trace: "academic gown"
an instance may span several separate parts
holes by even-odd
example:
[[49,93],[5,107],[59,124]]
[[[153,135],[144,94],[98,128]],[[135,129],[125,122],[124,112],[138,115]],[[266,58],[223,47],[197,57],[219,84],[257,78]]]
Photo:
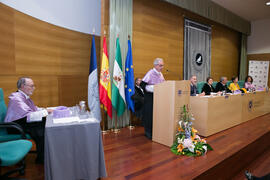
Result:
[[[41,163],[44,161],[44,139],[45,125],[46,117],[42,118],[42,121],[34,122],[30,122],[29,120],[29,116],[31,112],[39,111],[38,110],[38,109],[30,98],[26,98],[24,94],[22,92],[18,91],[13,93],[9,96],[9,102],[7,112],[5,119],[5,122],[13,122],[18,124],[22,127],[25,132],[30,134],[31,138],[35,141],[37,149],[37,157],[36,162]],[[17,134],[18,132],[13,128],[8,128],[8,133],[13,134]]]
[[227,92],[225,93],[231,92],[228,88],[226,84],[224,85],[220,82],[218,82],[215,89],[215,92],[223,91]]
[[157,72],[155,69],[151,69],[144,77],[142,80],[141,85],[140,85],[144,91],[144,103],[142,120],[144,125],[145,133],[146,137],[150,139],[152,139],[152,132],[153,114],[153,92],[150,92],[146,90],[146,86],[149,85],[155,85],[164,82],[165,80],[161,72]]
[[211,92],[214,92],[214,90],[213,86],[208,84],[209,83],[205,83],[202,89],[202,92],[205,92],[205,95],[210,95]]

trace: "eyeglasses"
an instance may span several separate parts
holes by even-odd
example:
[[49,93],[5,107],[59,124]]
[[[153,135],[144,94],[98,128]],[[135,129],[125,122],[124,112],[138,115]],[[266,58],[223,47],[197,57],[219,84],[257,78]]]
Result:
[[158,64],[158,66],[163,67],[165,65],[161,64]]
[[31,85],[25,84],[23,85],[33,88],[35,87],[35,85]]

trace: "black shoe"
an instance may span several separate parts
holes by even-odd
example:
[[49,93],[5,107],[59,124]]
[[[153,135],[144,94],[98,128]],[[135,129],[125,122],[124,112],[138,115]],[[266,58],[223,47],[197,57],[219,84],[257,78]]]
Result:
[[152,140],[152,136],[148,133],[145,133],[145,135],[148,139]]
[[253,177],[251,173],[247,171],[245,171],[245,175],[248,180],[253,180]]

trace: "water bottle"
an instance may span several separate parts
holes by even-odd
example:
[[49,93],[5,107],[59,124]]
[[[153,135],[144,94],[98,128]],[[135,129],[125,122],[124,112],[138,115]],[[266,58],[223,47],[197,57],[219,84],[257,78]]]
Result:
[[224,96],[226,92],[224,89],[222,92],[222,96]]
[[80,113],[83,114],[86,112],[86,106],[85,101],[80,101],[79,103],[80,109]]

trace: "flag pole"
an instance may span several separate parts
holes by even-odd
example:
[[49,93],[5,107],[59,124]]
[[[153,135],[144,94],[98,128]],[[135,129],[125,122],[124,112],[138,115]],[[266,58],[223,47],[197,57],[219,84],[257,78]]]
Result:
[[129,117],[130,120],[128,128],[131,130],[135,129],[135,126],[132,125],[132,112],[130,110],[130,119]]
[[117,134],[120,132],[120,128],[119,130],[118,128],[117,124],[118,126],[117,119],[118,119],[117,112],[116,113],[115,120],[115,124],[114,133]]
[[102,127],[103,125],[102,130],[102,134],[108,134],[108,130],[106,130],[105,125],[105,120],[107,124],[107,117],[105,113],[104,106],[102,103],[102,108],[103,120]]
[[[103,125],[102,129],[102,133],[103,135],[108,134],[108,132],[110,131],[106,130],[105,124],[109,124],[107,123],[108,121],[107,116],[106,116],[104,104],[102,104],[102,113],[103,119],[102,117],[103,120],[102,127]],[[106,32],[104,29],[104,35],[106,38]],[[95,31],[95,27],[93,30],[93,34]]]

